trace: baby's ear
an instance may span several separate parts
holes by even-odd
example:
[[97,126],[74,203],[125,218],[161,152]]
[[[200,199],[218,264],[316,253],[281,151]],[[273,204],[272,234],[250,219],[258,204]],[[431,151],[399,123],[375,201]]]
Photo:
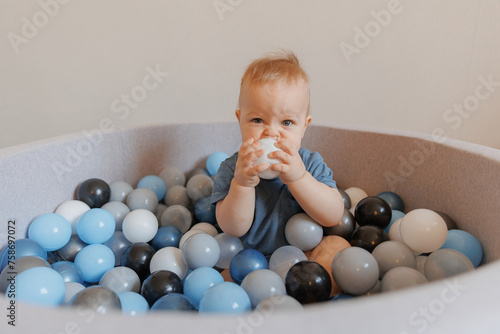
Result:
[[307,115],[306,118],[305,123],[306,127],[309,125],[312,120],[312,116],[311,115]]
[[236,118],[237,116],[238,121],[240,121],[240,113],[241,113],[239,109],[238,108],[235,112]]
[[302,139],[305,134],[306,130],[312,119],[312,116],[308,115],[307,114],[305,121],[304,127],[302,135]]

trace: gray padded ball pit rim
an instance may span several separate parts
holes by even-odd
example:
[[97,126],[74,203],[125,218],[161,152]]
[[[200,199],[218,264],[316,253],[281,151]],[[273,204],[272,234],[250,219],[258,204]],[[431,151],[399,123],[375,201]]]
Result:
[[[0,328],[2,333],[138,333],[142,332],[241,333],[470,333],[498,332],[500,324],[498,317],[500,259],[500,217],[497,211],[500,195],[500,151],[481,146],[449,139],[443,140],[426,135],[382,129],[364,128],[345,128],[311,125],[303,141],[304,146],[320,152],[334,172],[334,176],[340,188],[361,187],[371,196],[386,190],[394,190],[404,198],[407,209],[427,208],[445,212],[457,221],[459,227],[474,234],[481,242],[485,250],[484,265],[475,271],[444,281],[439,281],[404,290],[337,302],[328,302],[305,307],[304,311],[261,315],[253,313],[235,316],[152,313],[142,317],[124,317],[119,314],[97,316],[86,311],[62,308],[48,309],[17,303],[16,328],[7,325],[7,299],[0,297],[2,313]],[[85,179],[97,177],[109,182],[124,180],[135,186],[141,176],[159,173],[165,165],[172,164],[186,171],[196,167],[203,167],[206,157],[219,150],[230,154],[238,149],[240,136],[236,122],[225,123],[168,124],[99,132],[64,136],[0,150],[0,170],[2,174],[2,191],[0,205],[0,247],[6,245],[7,221],[15,218],[17,238],[25,237],[28,225],[38,215],[54,211],[59,204],[72,198],[77,185]]]

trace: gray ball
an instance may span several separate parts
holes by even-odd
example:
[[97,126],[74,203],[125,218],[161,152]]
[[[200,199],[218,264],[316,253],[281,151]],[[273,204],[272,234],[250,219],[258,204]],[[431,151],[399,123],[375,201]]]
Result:
[[122,202],[116,201],[112,201],[103,205],[101,208],[109,212],[113,217],[117,226],[115,228],[117,232],[122,230],[122,226],[123,220],[128,213],[130,213],[130,210],[128,206]]
[[199,200],[206,197],[211,196],[214,182],[209,176],[203,174],[199,174],[194,176],[189,179],[186,185],[187,193],[188,197],[195,203]]
[[[44,267],[51,268],[51,265],[45,260],[39,257],[35,256],[23,256],[15,259],[15,271],[18,275],[24,271],[36,267]],[[10,276],[12,276],[11,272],[14,271],[7,265],[0,274],[0,292],[5,293],[5,292],[10,284]]]
[[428,281],[425,276],[414,268],[404,267],[395,267],[387,272],[384,276],[381,281],[381,291],[384,292],[398,290],[422,284],[429,282]]
[[66,261],[74,262],[74,260],[79,251],[87,245],[85,242],[80,239],[78,235],[72,235],[70,239],[66,245],[65,245],[57,251],[60,257]]
[[380,271],[380,279],[390,270],[396,267],[408,267],[416,269],[416,258],[412,250],[400,241],[391,240],[383,242],[376,246],[372,253],[372,254],[377,261]]
[[104,244],[104,245],[109,247],[113,252],[115,256],[115,266],[116,266],[120,265],[121,257],[123,253],[124,253],[128,246],[132,244],[132,242],[128,240],[125,236],[122,231],[115,231],[110,239],[107,240]]
[[135,271],[128,267],[122,266],[118,266],[106,272],[99,281],[99,285],[107,288],[113,291],[117,294],[127,291],[139,293],[141,285],[140,279],[138,275]]
[[182,185],[173,185],[173,186],[169,188],[166,194],[164,201],[167,206],[177,205],[181,205],[185,207],[190,207],[191,205],[191,201],[187,193],[187,188]]
[[353,246],[353,247],[346,248],[337,253],[332,262],[332,275],[335,281],[344,292],[353,295],[363,295],[370,291],[376,284],[379,278],[379,269],[377,261],[370,252],[362,248]]
[[117,294],[111,290],[107,288],[100,286],[91,286],[75,294],[68,304],[70,307],[75,307],[79,310],[89,310],[99,314],[107,314],[118,311],[121,311],[121,303],[119,298]]
[[160,226],[172,226],[176,227],[183,233],[187,232],[191,226],[193,218],[192,214],[186,207],[179,205],[173,205],[164,210],[160,220]]
[[126,203],[131,211],[138,209],[145,209],[150,211],[154,213],[158,204],[158,198],[155,193],[151,190],[147,188],[138,188],[131,191],[127,197]]
[[288,295],[273,295],[261,301],[255,308],[255,312],[259,312],[263,315],[271,315],[275,312],[288,312],[296,310],[302,310],[303,308],[302,304],[294,298]]
[[133,189],[133,188],[129,183],[122,181],[117,181],[110,184],[110,197],[109,201],[115,201],[126,202],[126,199],[128,195]]
[[159,177],[164,181],[166,186],[166,190],[168,191],[168,189],[174,185],[185,185],[186,179],[184,174],[179,168],[171,166],[167,166],[160,172]]
[[424,265],[424,271],[426,278],[430,281],[432,281],[449,277],[462,273],[475,270],[474,266],[468,257],[462,253],[453,249],[440,249],[431,253],[427,258]]

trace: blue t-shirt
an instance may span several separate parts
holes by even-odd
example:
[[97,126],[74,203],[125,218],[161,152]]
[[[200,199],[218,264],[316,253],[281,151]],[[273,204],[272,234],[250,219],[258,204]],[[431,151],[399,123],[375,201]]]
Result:
[[[287,186],[278,177],[271,180],[261,179],[259,183],[255,188],[255,205],[254,220],[251,227],[247,233],[240,238],[245,248],[253,248],[263,253],[264,255],[269,256],[278,248],[288,244],[285,237],[285,226],[290,217],[298,213],[304,212],[292,195]],[[332,172],[318,152],[312,152],[304,148],[300,148],[299,153],[304,163],[306,169],[316,180],[336,189],[336,184],[332,177]],[[223,199],[227,196],[234,174],[237,157],[236,153],[221,163],[215,178],[211,200],[213,204]]]

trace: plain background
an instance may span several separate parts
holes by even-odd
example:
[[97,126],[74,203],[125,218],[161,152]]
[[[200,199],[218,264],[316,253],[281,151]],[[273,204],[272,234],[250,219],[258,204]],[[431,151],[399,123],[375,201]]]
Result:
[[0,148],[75,132],[94,133],[108,129],[161,123],[233,121],[241,75],[249,62],[279,47],[291,49],[297,54],[311,81],[311,109],[314,124],[384,128],[437,134],[500,149],[500,2],[492,0],[383,0],[346,1],[342,0],[140,0],[75,1],[65,0],[0,0]]

